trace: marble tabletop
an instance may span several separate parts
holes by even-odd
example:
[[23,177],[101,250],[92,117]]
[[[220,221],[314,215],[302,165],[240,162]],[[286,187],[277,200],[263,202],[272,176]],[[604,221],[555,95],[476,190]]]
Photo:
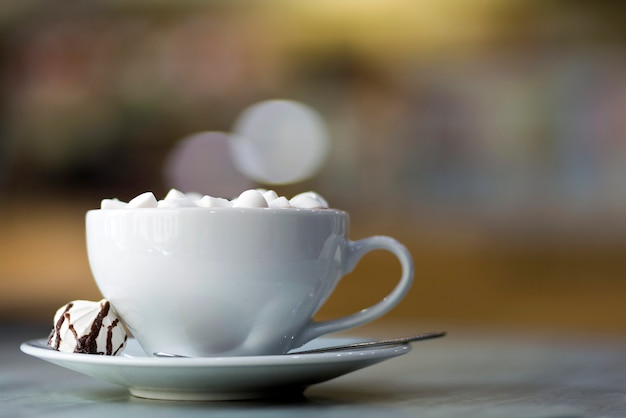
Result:
[[[45,326],[6,324],[0,327],[0,417],[90,417],[131,416],[222,417],[263,417],[274,418],[300,416],[329,417],[406,417],[521,418],[626,417],[626,338],[519,332],[475,329],[471,327],[447,328],[448,336],[443,339],[415,344],[410,353],[309,388],[302,397],[264,401],[194,402],[148,400],[132,397],[124,388],[83,375],[23,354],[19,349],[20,342],[45,337],[49,331]],[[413,333],[406,324],[394,327],[386,326],[367,330],[366,336],[381,337]],[[425,329],[420,325],[420,331],[437,331],[441,329]],[[356,330],[349,335],[364,336]]]

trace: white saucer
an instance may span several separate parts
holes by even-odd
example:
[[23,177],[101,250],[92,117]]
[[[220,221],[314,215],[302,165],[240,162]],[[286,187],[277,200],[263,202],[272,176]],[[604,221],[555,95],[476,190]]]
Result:
[[[231,400],[289,396],[300,394],[307,386],[322,382],[409,352],[410,345],[406,345],[314,354],[237,357],[175,358],[148,357],[134,339],[129,339],[123,354],[119,356],[106,356],[58,352],[46,347],[46,338],[24,342],[20,348],[24,353],[78,372],[128,388],[132,395],[143,398],[175,400]],[[319,338],[301,347],[304,350],[357,342],[362,340],[341,338]]]

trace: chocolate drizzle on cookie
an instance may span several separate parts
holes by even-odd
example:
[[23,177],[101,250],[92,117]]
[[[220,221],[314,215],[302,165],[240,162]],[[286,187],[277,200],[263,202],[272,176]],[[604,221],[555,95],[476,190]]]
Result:
[[73,307],[73,303],[68,303],[65,308],[63,313],[56,322],[55,326],[48,339],[48,345],[52,347],[53,349],[58,350],[61,343],[61,336],[60,331],[63,323],[67,317],[69,323],[69,310]]
[[70,309],[75,305],[72,303],[67,304],[63,312],[55,324],[55,326],[48,339],[48,345],[53,349],[58,350],[62,342],[62,335],[61,330],[66,320],[69,329],[76,342],[74,353],[106,355],[116,355],[124,346],[127,339],[127,335],[124,336],[124,341],[117,347],[113,348],[113,333],[115,328],[122,325],[119,318],[114,319],[112,323],[106,327],[105,351],[98,351],[98,338],[104,326],[103,322],[109,313],[111,308],[110,303],[104,299],[100,304],[100,309],[93,321],[87,334],[79,337],[72,321]]
[[96,354],[105,354],[97,351],[97,339],[102,328],[102,323],[104,318],[108,313],[110,308],[110,304],[107,300],[104,304],[101,304],[101,309],[94,320],[88,333],[77,340],[77,345],[74,351],[75,353]]

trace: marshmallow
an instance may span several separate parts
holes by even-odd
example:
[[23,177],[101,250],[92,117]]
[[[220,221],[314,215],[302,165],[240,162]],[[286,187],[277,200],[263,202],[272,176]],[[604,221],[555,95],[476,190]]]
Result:
[[268,207],[273,208],[291,208],[289,201],[286,197],[282,196],[273,200],[268,203]]
[[301,195],[302,196],[306,196],[314,199],[318,201],[321,206],[319,207],[324,208],[328,208],[329,206],[328,202],[320,195],[317,193],[312,191],[308,191],[299,194],[293,197],[299,199]]
[[158,205],[156,198],[152,192],[146,192],[139,195],[129,201],[126,207],[130,209],[131,208],[156,208]]
[[115,198],[112,199],[103,199],[101,202],[100,208],[103,209],[121,209],[126,208],[127,204],[127,203]]
[[98,302],[78,300],[69,303],[57,310],[54,317],[54,328],[48,339],[48,345],[55,350],[70,353],[99,354],[104,355],[117,355],[121,353],[126,343],[128,336],[120,320],[115,313],[108,300],[104,299]]
[[163,199],[164,200],[165,200],[188,199],[189,197],[184,193],[179,190],[175,189],[170,189],[169,193],[168,191],[167,193]]
[[268,204],[266,200],[260,192],[256,190],[251,189],[243,192],[234,200],[232,206],[236,208],[267,208]]
[[180,191],[176,189],[172,188],[168,192],[165,197],[164,200],[171,200],[184,199],[188,199],[188,196]]
[[196,204],[201,207],[211,208],[218,207],[231,207],[232,203],[228,200],[223,198],[219,198],[205,195]]
[[192,207],[197,207],[197,204],[187,198],[182,199],[167,199],[161,200],[157,202],[157,208],[169,208]]
[[317,209],[328,208],[328,203],[321,196],[314,192],[306,192],[297,195],[293,197],[290,201],[291,206],[298,208],[309,209]]
[[263,196],[268,204],[274,200],[278,199],[278,197],[279,197],[275,191],[271,190],[267,190],[261,191],[263,189],[257,189],[258,191],[262,193]]
[[196,203],[201,200],[201,199],[203,196],[202,194],[195,192],[188,192],[187,194],[186,192],[186,197],[192,201]]
[[163,200],[158,201],[157,207],[162,208],[168,208],[191,207],[196,207],[197,205],[185,194],[176,189],[171,188]]

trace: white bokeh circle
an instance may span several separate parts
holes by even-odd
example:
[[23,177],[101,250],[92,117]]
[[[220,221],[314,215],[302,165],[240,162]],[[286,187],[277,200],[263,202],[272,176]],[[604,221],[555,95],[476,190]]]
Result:
[[313,109],[301,103],[285,100],[271,100],[258,103],[243,111],[235,123],[234,133],[229,142],[233,160],[237,168],[250,179],[267,184],[282,184],[293,183],[305,180],[313,176],[320,170],[328,155],[330,147],[330,142],[327,128],[321,116]]

